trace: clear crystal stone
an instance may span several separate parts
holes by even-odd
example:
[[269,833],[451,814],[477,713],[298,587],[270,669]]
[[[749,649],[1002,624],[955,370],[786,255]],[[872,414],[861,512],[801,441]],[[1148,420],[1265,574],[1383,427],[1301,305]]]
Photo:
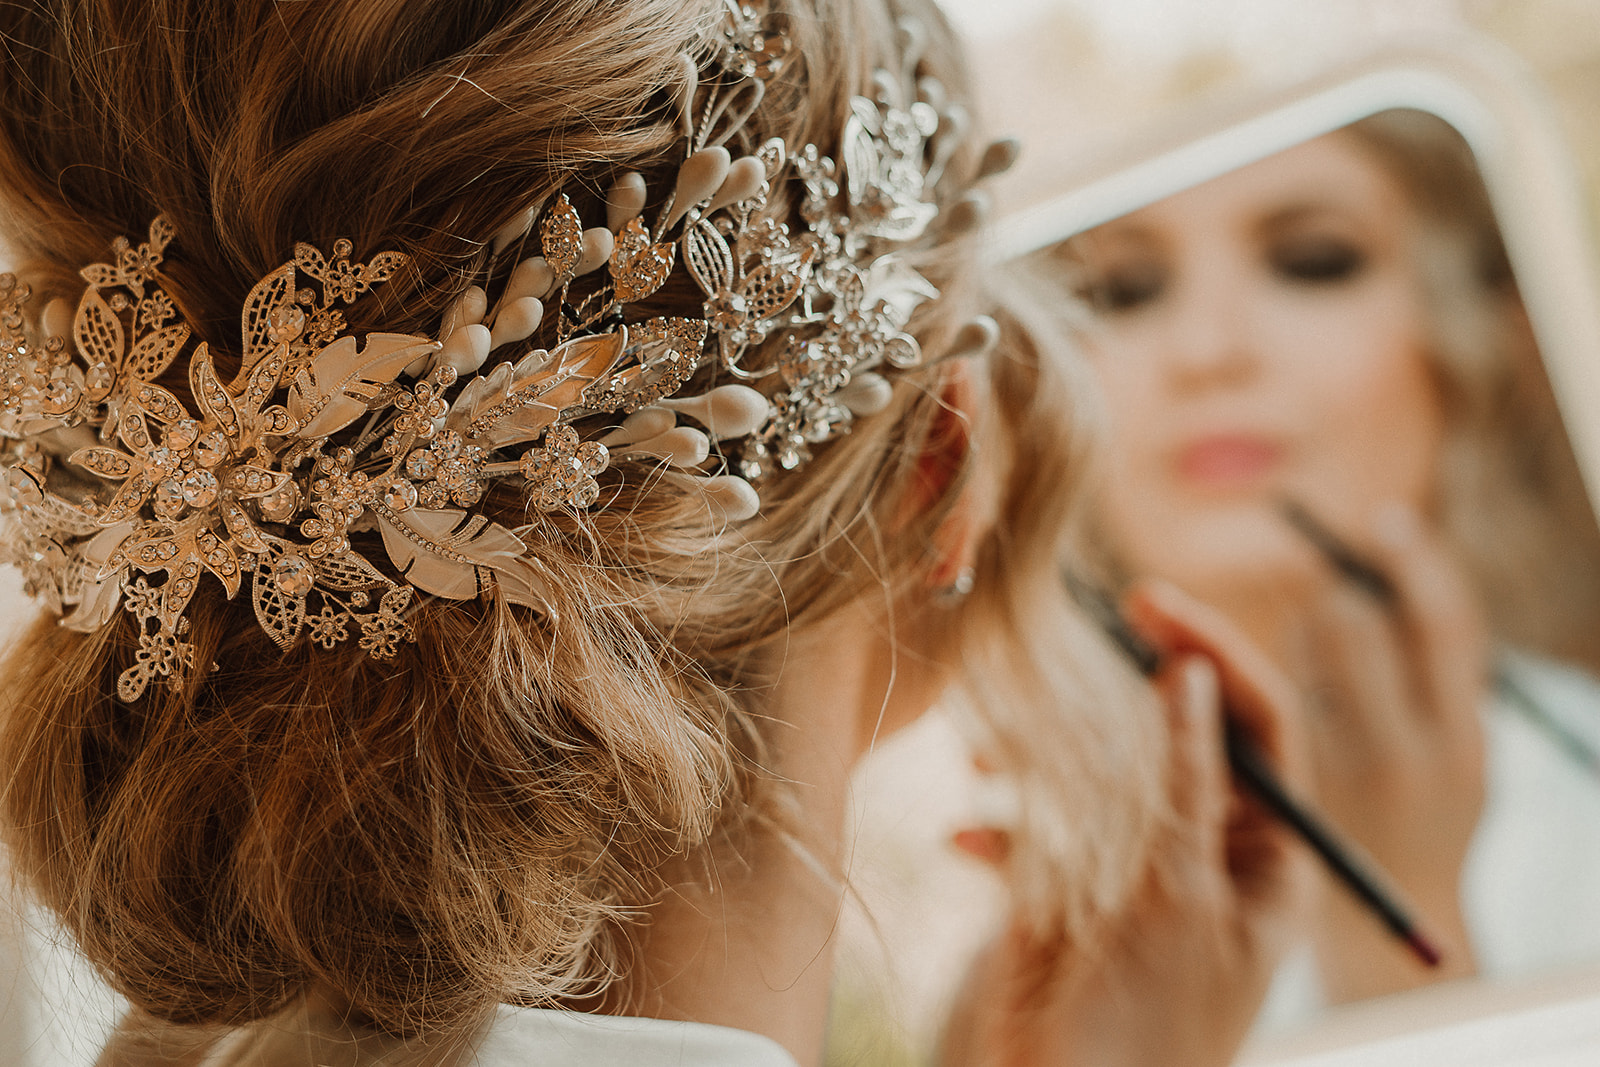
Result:
[[315,575],[313,565],[302,556],[290,554],[282,557],[273,568],[273,580],[278,590],[288,597],[298,598],[307,595],[314,585]]
[[184,479],[182,485],[182,497],[189,505],[197,508],[209,506],[215,502],[218,496],[218,480],[209,470],[200,469],[190,472]]
[[174,518],[183,512],[186,506],[183,488],[176,480],[168,479],[157,484],[152,493],[152,506],[157,514],[166,518]]
[[289,482],[279,489],[260,498],[257,502],[264,519],[270,522],[285,522],[294,514],[299,504],[299,490],[293,482]]
[[46,390],[46,398],[54,406],[61,406],[68,405],[74,402],[76,398],[76,388],[69,382],[60,379],[50,382]]
[[436,476],[439,483],[448,490],[457,490],[473,481],[473,474],[472,465],[463,459],[453,458],[440,465]]
[[229,445],[227,437],[219,431],[213,431],[198,439],[194,445],[195,456],[204,466],[211,467],[217,465],[228,455]]
[[441,509],[448,503],[448,493],[437,481],[429,481],[418,488],[419,502],[423,507],[430,509]]
[[747,302],[742,294],[728,290],[723,290],[707,301],[704,307],[705,316],[715,331],[725,333],[738,329],[747,317]]
[[438,434],[432,447],[435,452],[446,459],[454,459],[461,455],[464,445],[461,435],[455,431],[446,431]]
[[425,481],[433,478],[438,470],[438,458],[431,449],[417,449],[410,454],[406,461],[406,474],[415,481]]
[[273,342],[281,343],[294,340],[299,337],[306,323],[306,316],[302,309],[293,305],[280,305],[272,309],[268,316],[268,336]]
[[176,449],[185,449],[191,446],[199,437],[199,426],[193,419],[185,419],[174,423],[167,429],[163,439],[166,446]]
[[396,511],[405,511],[415,506],[418,499],[418,493],[415,485],[408,481],[395,481],[384,490],[383,499],[386,506]]

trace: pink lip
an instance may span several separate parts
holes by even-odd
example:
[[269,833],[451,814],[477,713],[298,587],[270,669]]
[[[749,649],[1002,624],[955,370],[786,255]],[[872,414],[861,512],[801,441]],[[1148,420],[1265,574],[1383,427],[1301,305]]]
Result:
[[1194,440],[1180,448],[1177,453],[1175,465],[1181,479],[1198,488],[1221,490],[1232,490],[1254,487],[1277,467],[1283,456],[1283,447],[1272,440],[1248,434],[1217,434]]

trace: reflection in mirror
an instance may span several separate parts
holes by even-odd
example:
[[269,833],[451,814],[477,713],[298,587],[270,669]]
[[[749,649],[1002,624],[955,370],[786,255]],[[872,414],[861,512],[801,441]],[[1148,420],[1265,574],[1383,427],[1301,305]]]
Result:
[[[1326,886],[1267,1007],[1274,1020],[1306,1019],[1316,1008],[1464,975],[1510,978],[1600,959],[1600,535],[1484,181],[1468,144],[1444,120],[1417,110],[1388,110],[1304,142],[1102,224],[1029,258],[1084,315],[1082,338],[1108,413],[1103,482],[1086,545],[1113,584],[1164,578],[1219,606],[1284,667],[1306,695],[1305,746],[1315,772],[1317,807],[1380,862],[1449,951],[1444,967],[1427,971],[1338,889]],[[1342,554],[1383,577],[1379,584],[1353,581]]]

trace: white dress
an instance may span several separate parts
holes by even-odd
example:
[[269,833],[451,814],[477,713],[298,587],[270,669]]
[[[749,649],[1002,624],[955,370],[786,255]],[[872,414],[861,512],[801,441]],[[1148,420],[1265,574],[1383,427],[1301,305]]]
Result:
[[[1526,694],[1538,708],[1531,712],[1502,685],[1486,709],[1486,803],[1464,864],[1461,889],[1464,916],[1481,977],[1512,980],[1600,961],[1600,767],[1586,764],[1573,750],[1581,745],[1600,754],[1600,683],[1583,671],[1523,653],[1505,653],[1498,664],[1510,690]],[[1278,1030],[1306,1020],[1326,1004],[1309,950],[1293,954],[1280,970],[1260,1019],[1262,1030]]]
[[711,1025],[640,1018],[587,1015],[554,1010],[502,1007],[482,1033],[462,1047],[450,1048],[353,1030],[331,1017],[303,1007],[270,1019],[231,1030],[219,1037],[182,1047],[169,1034],[155,1036],[119,1030],[98,1061],[98,1067],[797,1067],[796,1061],[774,1041],[753,1033]]

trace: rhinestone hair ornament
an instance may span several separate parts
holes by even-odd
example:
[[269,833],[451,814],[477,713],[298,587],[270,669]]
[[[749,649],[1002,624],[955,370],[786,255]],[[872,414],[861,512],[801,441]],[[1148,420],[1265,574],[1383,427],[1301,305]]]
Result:
[[[29,288],[0,275],[0,409],[7,560],[21,567],[28,589],[76,631],[97,631],[124,609],[138,621],[138,651],[116,686],[120,700],[135,701],[157,677],[176,684],[196,668],[186,611],[201,581],[218,581],[231,599],[247,588],[260,629],[285,650],[303,639],[329,649],[348,639],[381,661],[414,636],[407,616],[418,593],[456,600],[492,595],[548,613],[548,576],[526,550],[532,527],[508,528],[473,510],[495,479],[518,479],[538,509],[583,510],[600,504],[598,476],[617,455],[641,458],[675,470],[721,520],[738,523],[759,509],[754,481],[806,463],[810,449],[890,402],[885,370],[918,365],[922,353],[905,327],[915,308],[938,293],[894,252],[920,238],[937,214],[930,192],[960,136],[961,116],[931,79],[916,80],[917,27],[903,24],[904,70],[877,73],[874,96],[853,98],[837,161],[812,146],[762,138],[746,124],[790,48],[755,9],[730,1],[708,66],[684,57],[683,158],[673,189],[651,192],[640,174],[623,174],[606,197],[604,225],[587,226],[565,193],[523,214],[495,237],[488,263],[535,239],[540,253],[514,266],[490,309],[485,276],[450,307],[436,337],[348,330],[341,309],[407,265],[394,251],[357,262],[346,239],[326,254],[307,244],[250,290],[242,311],[242,367],[226,382],[161,285],[161,266],[174,229],[158,217],[143,243],[115,242],[113,263],[91,265],[67,335],[31,338],[21,310]],[[680,269],[704,296],[700,316],[628,316]],[[768,208],[781,182],[796,183],[801,233]],[[184,358],[193,406],[155,382]],[[377,530],[384,551],[352,547],[351,533]],[[690,379],[708,367],[716,388],[683,396]],[[537,347],[535,332],[555,313],[554,345]],[[66,307],[44,313],[65,325]]]

